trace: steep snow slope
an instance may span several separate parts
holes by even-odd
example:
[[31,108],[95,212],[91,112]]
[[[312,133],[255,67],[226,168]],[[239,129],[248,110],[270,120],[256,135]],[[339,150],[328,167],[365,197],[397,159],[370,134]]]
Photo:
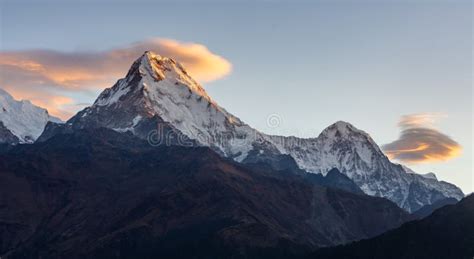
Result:
[[[306,139],[265,135],[247,125],[214,102],[200,85],[192,79],[181,65],[173,60],[147,51],[143,56],[136,60],[125,78],[120,80],[111,88],[104,90],[93,105],[85,109],[69,120],[62,130],[67,130],[91,127],[106,127],[122,132],[128,131],[142,138],[148,138],[151,144],[171,143],[181,145],[192,145],[196,144],[210,147],[222,155],[244,163],[259,161],[274,161],[277,156],[290,155],[300,168],[312,173],[320,173],[324,175],[332,168],[336,168],[351,179],[367,194],[387,198],[409,211],[414,211],[423,206],[448,197],[463,198],[463,193],[453,185],[407,172],[401,165],[391,163],[368,134],[345,122],[338,122],[328,127],[316,138]],[[45,136],[51,136],[57,127],[52,124],[47,127]]]
[[34,105],[28,100],[17,101],[8,93],[4,90],[0,88],[0,121],[4,134],[7,135],[9,131],[11,134],[9,140],[5,138],[0,137],[0,142],[6,142],[10,143],[14,142],[25,143],[32,143],[41,135],[47,122],[52,121],[57,123],[61,123],[61,120],[48,114],[47,110]]
[[[209,146],[223,155],[229,157],[233,157],[237,160],[242,160],[252,148],[252,142],[249,138],[255,139],[254,133],[260,134],[216,104],[207,94],[203,88],[189,76],[180,64],[171,59],[147,52],[135,62],[126,77],[118,81],[115,86],[104,91],[92,106],[82,111],[68,122],[75,127],[84,127],[93,123],[120,131],[131,131],[146,138],[151,129],[144,130],[143,125],[148,124],[147,120],[159,117],[166,125],[196,141],[200,145]],[[181,139],[182,145],[191,144],[185,139]],[[159,136],[165,138],[170,136]],[[154,130],[157,125],[153,125]]]

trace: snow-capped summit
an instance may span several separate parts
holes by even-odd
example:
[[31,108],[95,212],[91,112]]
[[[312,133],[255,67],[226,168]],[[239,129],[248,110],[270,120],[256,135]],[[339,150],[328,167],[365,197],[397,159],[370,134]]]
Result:
[[183,135],[200,145],[209,146],[224,156],[233,157],[243,159],[253,147],[250,138],[255,138],[253,133],[257,132],[214,102],[208,95],[201,85],[191,78],[182,65],[172,59],[164,57],[148,51],[135,61],[124,79],[121,79],[112,87],[103,91],[92,106],[85,109],[69,120],[67,124],[74,128],[97,126],[110,128],[119,131],[129,131],[143,138],[149,138],[151,133],[155,133],[159,129],[160,141],[170,141],[176,144],[191,145],[188,140],[175,135]]
[[[187,74],[182,65],[170,58],[164,57],[150,51],[146,51],[140,58],[136,60],[132,67],[127,74],[126,79],[136,78],[140,78],[143,80],[141,85],[143,92],[148,92],[157,91],[156,87],[163,90],[169,87],[174,88],[178,88],[185,85],[187,89],[207,100],[212,101],[203,88]],[[96,101],[95,105],[104,106],[112,104],[118,100],[123,95],[127,93],[129,89],[126,84],[121,84],[120,87],[111,88],[110,91],[104,92]],[[159,82],[159,85],[153,85],[152,82]],[[157,96],[149,96],[150,99]],[[123,83],[130,82],[125,80]]]
[[318,137],[318,139],[336,140],[340,140],[344,139],[346,140],[364,142],[362,143],[369,142],[377,149],[377,152],[383,154],[383,153],[372,139],[368,133],[357,128],[351,124],[347,122],[343,121],[338,121],[323,130]]
[[308,172],[326,175],[331,169],[336,168],[357,184],[366,194],[388,198],[410,212],[447,197],[462,198],[463,193],[453,185],[407,172],[401,165],[391,163],[370,136],[347,122],[339,121],[328,127],[316,138],[303,138],[266,135],[252,128],[228,112],[211,99],[206,92],[186,71],[184,67],[172,59],[160,56],[152,52],[146,52],[134,62],[125,78],[119,80],[114,86],[103,91],[92,106],[81,111],[67,122],[63,128],[50,124],[46,127],[44,138],[54,134],[55,130],[70,130],[87,127],[105,127],[121,132],[129,132],[154,144],[202,145],[210,147],[221,155],[243,163],[257,163],[262,162],[283,167],[289,163],[288,158],[293,159],[297,167]]
[[[333,162],[335,160],[341,161],[341,154],[344,153],[345,162],[356,161],[361,160],[368,165],[372,164],[374,159],[385,156],[381,150],[373,140],[368,133],[358,129],[351,124],[343,121],[338,121],[325,129],[318,137],[318,146],[325,161],[321,161],[318,167],[324,170],[320,172],[324,174],[335,166]],[[359,173],[356,170],[350,170],[349,174]],[[366,168],[357,168],[364,172],[368,169]],[[333,156],[336,154],[337,152],[337,156]]]
[[34,105],[30,101],[26,100],[16,101],[9,93],[2,89],[0,89],[0,143],[7,143],[11,144],[22,143],[32,143],[41,135],[47,122],[52,121],[57,123],[61,123],[61,120],[55,117],[49,115],[47,110]]
[[355,133],[368,136],[368,134],[358,129],[348,122],[342,121],[337,121],[323,130],[320,135],[325,135],[328,137],[347,137],[352,134]]
[[289,154],[297,161],[301,168],[309,172],[325,174],[336,166],[339,170],[344,171],[350,178],[356,174],[365,174],[374,161],[385,156],[378,146],[372,139],[368,133],[358,129],[348,122],[338,121],[322,131],[317,138],[303,139],[302,138],[273,136],[271,138],[278,147],[281,152]]

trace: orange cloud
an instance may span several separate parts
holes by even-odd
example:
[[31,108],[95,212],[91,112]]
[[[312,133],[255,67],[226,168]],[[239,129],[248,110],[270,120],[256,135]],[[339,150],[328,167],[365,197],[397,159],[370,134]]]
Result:
[[446,117],[444,114],[440,113],[417,113],[419,114],[414,114],[406,115],[402,116],[398,124],[400,128],[410,128],[425,127],[434,128],[436,123],[440,118],[445,117]]
[[108,53],[110,60],[128,60],[133,61],[147,50],[151,50],[162,56],[170,57],[180,62],[194,79],[201,82],[208,82],[216,80],[228,75],[231,71],[232,67],[231,63],[224,58],[211,52],[206,46],[194,43],[185,43],[169,39],[151,39],[147,41],[137,42],[126,48],[122,48],[113,50]]
[[427,113],[425,114],[417,114],[402,116],[399,125],[402,130],[399,138],[391,143],[384,145],[382,148],[389,158],[412,164],[417,163],[428,163],[433,162],[446,161],[459,156],[461,154],[462,148],[459,144],[448,136],[435,129],[434,125],[437,119],[443,115],[438,114]]
[[160,45],[165,56],[170,55],[168,56],[174,57],[182,62],[189,71],[191,75],[195,75],[198,81],[213,81],[218,79],[225,75],[229,74],[231,70],[231,65],[228,61],[221,57],[213,54],[204,46],[199,44],[187,43],[182,44],[172,40],[161,40],[155,43]]
[[[181,63],[196,80],[202,82],[207,82],[219,79],[229,74],[232,68],[231,63],[224,58],[211,52],[206,46],[194,43],[185,43],[169,39],[152,38],[148,40],[134,43],[128,46],[97,52],[80,51],[76,52],[63,52],[47,50],[8,51],[0,53],[0,87],[8,89],[18,99],[30,99],[35,103],[40,103],[52,113],[61,114],[62,119],[68,113],[74,113],[78,108],[71,104],[79,101],[65,96],[73,96],[77,93],[88,93],[90,97],[95,95],[101,90],[114,84],[116,80],[124,76],[134,60],[148,50],[153,51],[163,56],[171,57]],[[64,113],[65,100],[72,101],[66,105],[73,107],[69,112]],[[93,99],[86,101],[92,103]],[[63,101],[58,101],[60,97]]]

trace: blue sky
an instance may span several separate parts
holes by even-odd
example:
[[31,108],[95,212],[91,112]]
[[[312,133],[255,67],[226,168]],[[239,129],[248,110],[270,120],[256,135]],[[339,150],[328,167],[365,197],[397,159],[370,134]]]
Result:
[[[35,49],[48,49],[60,51],[97,51],[126,46],[135,42],[157,37],[201,44],[232,63],[232,72],[224,78],[203,84],[207,91],[219,104],[249,124],[267,133],[313,137],[336,120],[345,120],[366,131],[381,145],[397,140],[400,132],[397,123],[402,115],[424,113],[442,114],[436,125],[437,129],[458,142],[463,148],[461,156],[447,161],[411,165],[419,173],[434,171],[441,179],[455,183],[466,192],[473,192],[472,149],[472,7],[470,1],[318,1],[311,2],[259,1],[195,2],[181,0],[177,3],[138,1],[81,1],[75,4],[64,1],[3,1],[0,5],[1,10],[0,47],[2,51],[21,51]],[[267,116],[275,114],[281,118],[280,127],[272,128],[267,126]],[[83,102],[93,102],[94,95],[78,94],[77,99]]]

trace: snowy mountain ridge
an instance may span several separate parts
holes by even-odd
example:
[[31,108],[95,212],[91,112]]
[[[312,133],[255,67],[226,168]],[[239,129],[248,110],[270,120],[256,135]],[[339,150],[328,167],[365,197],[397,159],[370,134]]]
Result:
[[[403,167],[390,161],[368,134],[345,122],[339,121],[328,127],[316,138],[307,139],[266,135],[252,128],[216,104],[206,92],[185,70],[178,62],[151,52],[147,52],[134,62],[126,77],[120,80],[112,87],[103,91],[92,106],[81,111],[67,122],[65,130],[88,127],[107,127],[121,132],[128,131],[144,139],[149,139],[151,131],[156,133],[157,127],[164,125],[165,130],[158,135],[163,139],[172,136],[174,144],[188,145],[190,140],[199,145],[209,146],[221,155],[243,163],[278,160],[281,155],[289,155],[296,163],[298,167],[308,172],[326,174],[331,168],[336,168],[355,182],[366,194],[388,198],[406,210],[413,211],[446,197],[461,199],[464,195],[458,188],[450,184],[407,172]],[[46,136],[50,134],[56,126],[51,124],[45,131]],[[182,135],[189,139],[181,139]]]
[[[69,123],[80,125],[85,121],[90,121],[90,115],[103,114],[105,110],[111,112],[109,117],[96,122],[106,127],[121,131],[134,131],[144,120],[157,116],[172,127],[202,145],[212,147],[221,154],[229,157],[238,154],[246,154],[253,147],[244,142],[239,143],[239,136],[246,136],[254,130],[240,120],[216,104],[199,84],[191,78],[180,64],[169,58],[162,57],[152,52],[147,52],[136,61],[125,78],[118,81],[114,87],[104,90],[92,106],[87,108],[71,119]],[[127,117],[119,119],[117,115],[111,113],[118,113]],[[231,140],[222,139],[224,136],[232,136]],[[129,114],[131,110],[135,111]]]
[[4,90],[0,88],[0,142],[13,144],[20,143],[32,143],[41,135],[47,122],[50,121],[58,123],[63,122],[58,118],[51,116],[46,109],[33,105],[30,101],[26,100],[17,101],[8,93]]
[[340,172],[346,175],[356,183],[365,193],[373,196],[384,197],[393,201],[403,208],[409,211],[414,211],[443,197],[451,197],[460,200],[465,196],[460,189],[451,184],[437,180],[434,174],[422,175],[416,173],[407,167],[391,162],[369,135],[348,123],[339,121],[325,129],[316,139],[301,139],[290,137],[294,141],[285,141],[288,137],[271,136],[279,146],[280,151],[293,157],[301,168],[309,172],[325,174],[332,168],[338,168]]

